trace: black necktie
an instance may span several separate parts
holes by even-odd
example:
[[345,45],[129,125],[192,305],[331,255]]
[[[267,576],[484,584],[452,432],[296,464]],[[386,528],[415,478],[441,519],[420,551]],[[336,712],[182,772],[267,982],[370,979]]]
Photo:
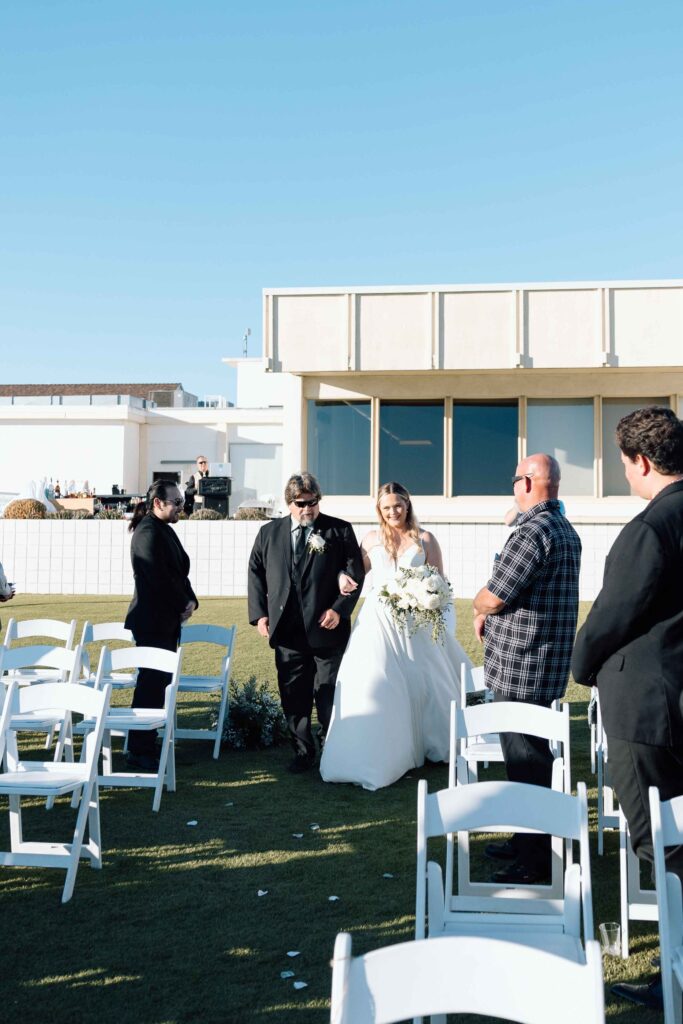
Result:
[[305,554],[305,529],[300,524],[295,530],[294,557],[294,563],[297,567],[302,560]]

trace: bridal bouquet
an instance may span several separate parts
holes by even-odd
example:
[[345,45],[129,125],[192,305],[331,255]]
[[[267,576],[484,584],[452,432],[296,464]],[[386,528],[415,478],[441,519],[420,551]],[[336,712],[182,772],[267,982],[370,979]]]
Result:
[[384,601],[394,620],[399,627],[407,626],[409,635],[413,635],[422,626],[431,626],[432,638],[435,642],[443,642],[446,630],[444,613],[452,601],[452,591],[449,583],[433,566],[426,564],[422,566],[407,568],[399,568],[395,579],[389,581],[380,589],[379,598]]

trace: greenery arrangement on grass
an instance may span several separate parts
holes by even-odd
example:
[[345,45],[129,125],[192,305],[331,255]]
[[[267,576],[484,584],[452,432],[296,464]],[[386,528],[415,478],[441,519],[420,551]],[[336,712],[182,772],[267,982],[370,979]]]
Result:
[[253,674],[246,682],[240,683],[233,679],[230,683],[229,712],[223,734],[223,740],[230,748],[238,750],[257,750],[276,746],[287,738],[287,725],[279,702],[270,689],[267,681],[258,682]]

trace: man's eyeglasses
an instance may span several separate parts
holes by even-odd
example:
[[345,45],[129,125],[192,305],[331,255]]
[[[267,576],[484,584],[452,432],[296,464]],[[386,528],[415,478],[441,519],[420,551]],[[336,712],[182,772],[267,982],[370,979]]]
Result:
[[292,503],[298,508],[310,508],[315,507],[319,502],[318,498],[304,500],[296,499]]
[[512,477],[512,486],[514,487],[516,483],[526,478],[531,478],[534,474],[523,474],[521,475],[516,475]]
[[165,500],[163,504],[175,505],[176,508],[182,508],[184,504],[184,498],[180,498],[175,500],[171,499]]
[[198,465],[207,465],[207,461],[205,460],[198,460]]

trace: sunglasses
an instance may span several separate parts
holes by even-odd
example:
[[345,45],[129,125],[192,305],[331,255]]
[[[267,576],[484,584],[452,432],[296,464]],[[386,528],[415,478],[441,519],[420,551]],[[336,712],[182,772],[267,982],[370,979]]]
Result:
[[310,508],[314,507],[319,503],[319,499],[297,500],[299,499],[293,501],[293,504],[298,508]]
[[174,505],[177,509],[183,507],[185,499],[181,498],[176,500],[168,500],[164,501],[164,504]]
[[533,474],[524,474],[520,475],[516,475],[512,477],[512,486],[514,487],[515,484],[520,481],[527,478],[532,478]]

